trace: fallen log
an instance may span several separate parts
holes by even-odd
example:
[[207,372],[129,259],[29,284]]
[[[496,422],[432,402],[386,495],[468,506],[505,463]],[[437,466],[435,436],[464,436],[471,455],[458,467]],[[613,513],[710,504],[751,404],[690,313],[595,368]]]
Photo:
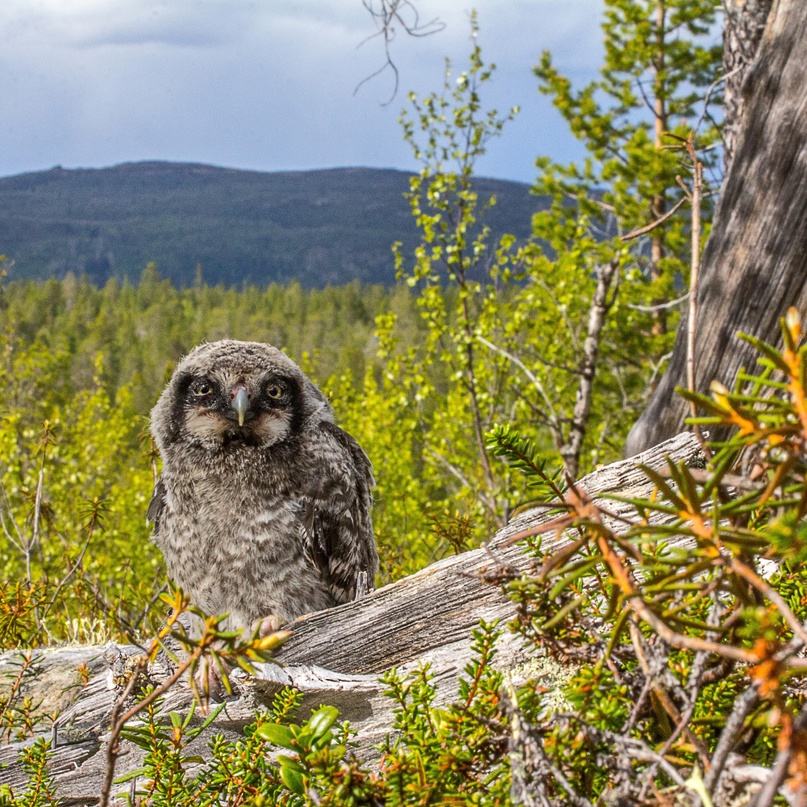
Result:
[[[503,567],[519,575],[531,572],[533,561],[511,537],[554,518],[543,509],[532,509],[516,517],[484,547],[441,560],[415,574],[384,587],[355,602],[300,618],[291,626],[292,636],[276,653],[277,663],[258,665],[256,677],[234,675],[235,693],[211,725],[186,751],[204,756],[210,738],[216,734],[235,739],[283,686],[292,686],[304,693],[303,714],[321,704],[334,705],[357,732],[358,754],[369,757],[392,725],[392,702],[385,697],[378,676],[393,667],[405,672],[429,663],[441,704],[456,695],[457,680],[471,657],[471,631],[484,619],[506,621],[515,615],[515,606],[499,586],[488,581],[485,575]],[[106,767],[105,743],[112,709],[121,691],[128,659],[141,652],[136,646],[109,646],[58,647],[0,654],[0,696],[18,676],[23,657],[34,671],[23,678],[24,694],[39,703],[40,713],[57,715],[51,725],[37,733],[51,738],[51,767],[63,805],[97,804]],[[669,458],[696,468],[704,461],[695,438],[686,432],[636,457],[598,469],[581,480],[579,486],[595,499],[611,492],[633,498],[650,497],[653,487],[638,465],[660,469]],[[570,673],[553,660],[529,658],[515,637],[506,632],[499,641],[498,665],[515,680],[543,676],[553,682]],[[18,761],[19,751],[35,737],[0,747],[0,784],[19,790],[27,781]],[[194,698],[189,687],[182,682],[167,692],[161,710],[187,712]],[[143,751],[124,739],[116,770],[118,776],[139,768]],[[174,670],[167,658],[162,658],[147,671],[154,685],[166,680]],[[561,547],[567,539],[547,534],[542,547],[549,552]],[[630,505],[609,501],[609,510],[625,517],[634,511]]]

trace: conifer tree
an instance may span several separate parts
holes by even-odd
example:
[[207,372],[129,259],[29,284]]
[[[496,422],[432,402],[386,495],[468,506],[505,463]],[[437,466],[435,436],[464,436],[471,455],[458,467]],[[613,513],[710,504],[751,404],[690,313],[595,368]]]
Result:
[[[577,91],[554,65],[550,52],[545,52],[535,70],[542,92],[549,95],[575,135],[584,145],[588,155],[583,165],[560,166],[543,157],[537,161],[540,173],[535,192],[551,194],[557,200],[550,213],[538,220],[537,235],[546,238],[563,218],[583,212],[613,235],[624,235],[663,218],[680,204],[684,194],[675,177],[683,172],[674,136],[685,139],[694,128],[706,167],[717,166],[717,132],[711,109],[719,107],[720,91],[710,93],[711,107],[706,104],[706,95],[720,74],[722,49],[714,33],[721,0],[605,0],[604,39],[606,57],[598,78]],[[685,274],[688,261],[685,215],[669,219],[649,233],[649,243],[640,240],[632,261],[648,281],[649,300],[657,307],[673,298],[675,275]],[[659,306],[653,312],[652,332],[657,336],[668,333],[667,310]],[[580,208],[569,208],[569,197],[577,201]]]

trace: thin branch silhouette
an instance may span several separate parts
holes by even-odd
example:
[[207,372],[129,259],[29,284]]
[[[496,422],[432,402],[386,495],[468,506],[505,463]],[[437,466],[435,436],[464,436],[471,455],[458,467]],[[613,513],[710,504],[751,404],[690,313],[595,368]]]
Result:
[[422,23],[417,8],[411,0],[362,0],[363,5],[375,23],[377,30],[360,43],[359,48],[368,41],[381,37],[383,42],[385,61],[378,69],[360,81],[354,90],[354,96],[368,82],[388,70],[392,71],[394,81],[393,90],[388,100],[382,103],[383,106],[389,105],[397,95],[399,84],[399,72],[391,54],[391,45],[400,27],[407,35],[418,38],[428,36],[442,31],[446,26],[438,17]]

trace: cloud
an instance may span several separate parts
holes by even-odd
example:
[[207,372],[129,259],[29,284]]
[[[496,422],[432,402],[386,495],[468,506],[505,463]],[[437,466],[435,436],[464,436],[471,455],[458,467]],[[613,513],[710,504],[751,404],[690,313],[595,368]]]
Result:
[[499,66],[484,102],[503,110],[519,103],[524,110],[502,140],[493,143],[483,169],[490,174],[531,180],[534,155],[543,151],[566,157],[576,148],[547,100],[539,96],[531,69],[544,47],[552,47],[560,67],[577,79],[588,77],[600,58],[599,19],[601,0],[418,0],[423,18],[440,17],[447,25],[441,33],[423,38],[396,37],[392,52],[400,72],[401,92],[390,106],[381,106],[392,90],[392,75],[383,74],[353,93],[359,83],[384,63],[379,39],[358,46],[375,28],[360,0],[30,0],[5,0],[0,6],[0,65],[7,113],[0,121],[0,174],[54,165],[104,165],[136,159],[188,160],[268,170],[359,164],[409,168],[415,165],[401,137],[396,118],[410,88],[421,94],[440,89],[445,55],[461,68],[469,51],[469,9],[478,7],[484,56]]
[[28,0],[6,0],[0,12],[0,24],[5,32],[4,40],[33,45],[47,43],[63,48],[77,48],[155,44],[177,47],[210,47],[237,39],[253,15],[251,2],[206,2],[202,0],[75,0],[43,0],[35,5]]

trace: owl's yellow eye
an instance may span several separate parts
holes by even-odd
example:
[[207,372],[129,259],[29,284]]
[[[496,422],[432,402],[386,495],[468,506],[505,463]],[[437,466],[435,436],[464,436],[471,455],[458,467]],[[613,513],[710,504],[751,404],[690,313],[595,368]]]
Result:
[[267,387],[266,392],[267,397],[274,399],[277,399],[283,396],[283,391],[281,387],[275,384],[274,384]]
[[192,388],[193,394],[197,396],[207,396],[213,392],[213,386],[211,382],[206,379],[202,379],[194,384]]

